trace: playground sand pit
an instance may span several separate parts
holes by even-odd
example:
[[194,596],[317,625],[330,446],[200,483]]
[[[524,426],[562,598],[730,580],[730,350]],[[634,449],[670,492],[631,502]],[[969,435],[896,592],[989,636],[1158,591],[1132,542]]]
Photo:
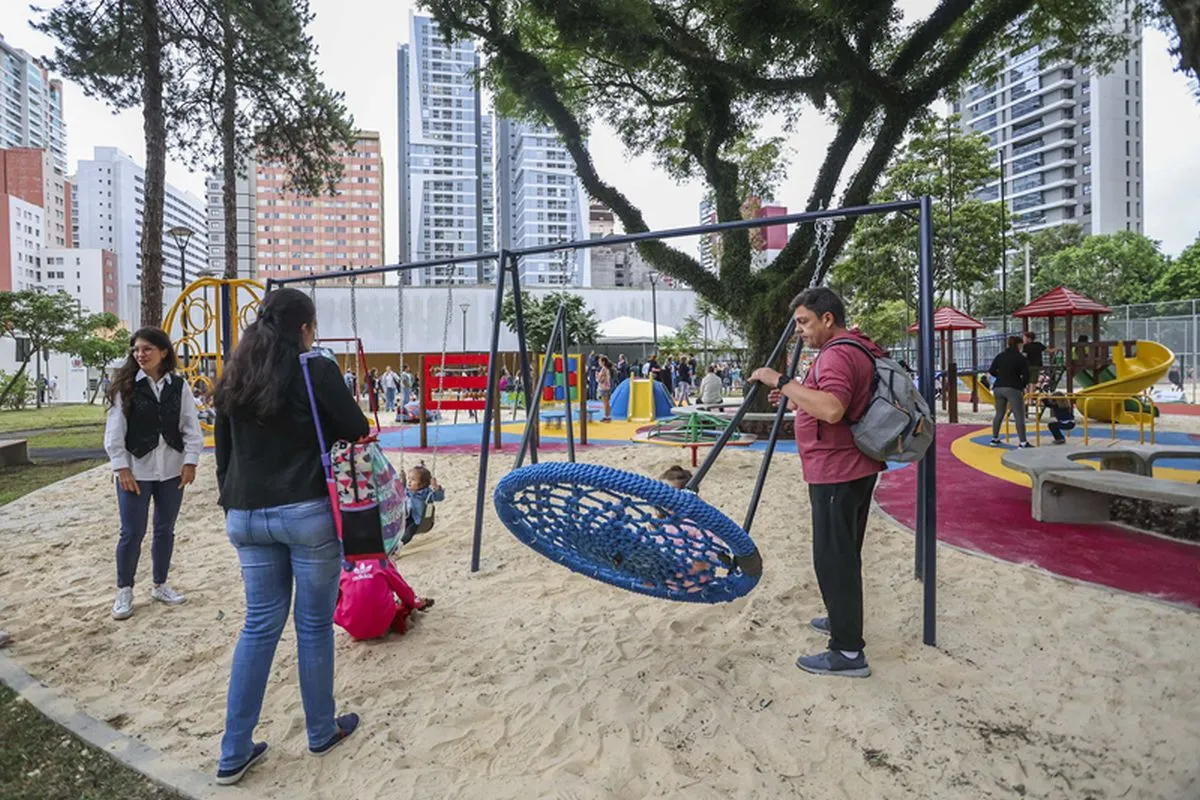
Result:
[[[980,798],[1185,798],[1200,793],[1195,744],[1200,738],[1200,614],[1057,579],[1031,569],[943,549],[940,554],[939,649],[920,644],[921,585],[912,580],[912,536],[874,514],[865,550],[868,653],[875,675],[864,681],[802,674],[792,662],[825,642],[805,624],[822,609],[810,564],[807,497],[794,456],[777,457],[753,532],[766,562],[763,581],[749,596],[721,607],[678,604],[616,590],[553,565],[513,539],[487,507],[482,572],[468,573],[476,457],[442,455],[437,470],[448,491],[434,531],[404,550],[399,567],[418,591],[438,598],[437,606],[402,637],[362,644],[337,635],[337,695],[341,709],[362,713],[360,732],[327,759],[308,757],[297,681],[294,634],[289,625],[276,658],[257,736],[272,743],[271,757],[241,784],[255,796],[269,798],[747,797]],[[205,457],[180,519],[172,583],[190,596],[182,608],[149,605],[149,545],[143,555],[133,619],[110,620],[117,516],[107,469],[75,476],[5,507],[0,527],[0,621],[15,637],[6,654],[38,678],[72,696],[86,712],[161,750],[178,763],[209,773],[215,769],[230,664],[244,609],[236,556],[224,537],[211,458]],[[759,464],[755,453],[726,452],[706,482],[703,495],[740,520]],[[587,460],[656,475],[675,454],[631,446],[584,450]],[[493,461],[492,482],[508,469],[512,451]]]

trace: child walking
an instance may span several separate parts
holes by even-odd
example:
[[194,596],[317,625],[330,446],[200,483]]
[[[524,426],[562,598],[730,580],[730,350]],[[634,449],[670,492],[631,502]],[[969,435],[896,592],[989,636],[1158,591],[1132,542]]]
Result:
[[122,620],[132,617],[134,580],[147,527],[151,499],[154,503],[154,527],[152,544],[153,584],[151,599],[170,605],[180,605],[186,598],[166,584],[174,545],[174,527],[182,502],[184,487],[194,481],[196,468],[204,443],[193,393],[177,373],[177,357],[168,335],[159,328],[143,327],[131,336],[129,358],[114,376],[107,395],[108,407],[104,444],[116,478],[121,530],[116,550],[118,594],[112,608],[112,618]]

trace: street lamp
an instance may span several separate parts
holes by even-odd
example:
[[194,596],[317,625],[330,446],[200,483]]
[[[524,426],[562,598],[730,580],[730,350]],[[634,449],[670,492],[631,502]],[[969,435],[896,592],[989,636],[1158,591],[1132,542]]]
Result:
[[462,326],[462,349],[465,354],[467,347],[467,313],[470,306],[470,302],[463,302],[458,305],[463,315]]
[[174,226],[166,232],[172,236],[180,252],[180,282],[181,289],[186,289],[187,285],[186,274],[186,251],[189,243],[195,232],[186,226]]
[[650,282],[652,295],[652,317],[653,339],[654,353],[658,355],[657,307],[656,309],[656,287],[659,277],[659,273],[652,271],[647,273],[647,278]]

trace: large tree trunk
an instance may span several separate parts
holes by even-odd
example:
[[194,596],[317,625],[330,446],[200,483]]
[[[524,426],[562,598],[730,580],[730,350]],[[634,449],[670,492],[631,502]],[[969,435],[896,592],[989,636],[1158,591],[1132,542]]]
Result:
[[162,44],[158,0],[144,0],[142,20],[143,54],[143,116],[146,162],[145,201],[141,245],[141,290],[142,296],[141,325],[161,327],[163,310],[163,257],[166,133],[163,99]]
[[[229,279],[238,278],[238,234],[237,189],[238,168],[236,146],[236,121],[237,91],[234,58],[235,34],[231,20],[229,3],[224,1],[221,5],[222,21],[222,52],[224,85],[223,89],[221,130],[223,166],[223,184],[222,197],[224,220],[224,257],[225,263],[224,276]],[[247,235],[255,235],[252,230]]]

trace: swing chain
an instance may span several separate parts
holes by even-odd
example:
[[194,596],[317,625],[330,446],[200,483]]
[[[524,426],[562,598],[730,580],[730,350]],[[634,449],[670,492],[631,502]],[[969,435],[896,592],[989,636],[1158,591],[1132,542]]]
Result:
[[816,221],[814,225],[814,231],[817,249],[817,260],[810,283],[810,288],[817,285],[821,276],[822,270],[825,260],[828,246],[833,236],[835,229],[835,219],[827,217]]
[[[448,338],[453,316],[453,282],[447,282],[446,307],[443,330],[441,359],[438,380],[438,391],[439,403],[444,394],[444,382],[448,344]],[[434,430],[434,436],[431,472],[436,475],[437,458],[440,440],[440,429],[444,422],[439,410],[439,418],[438,423]]]

